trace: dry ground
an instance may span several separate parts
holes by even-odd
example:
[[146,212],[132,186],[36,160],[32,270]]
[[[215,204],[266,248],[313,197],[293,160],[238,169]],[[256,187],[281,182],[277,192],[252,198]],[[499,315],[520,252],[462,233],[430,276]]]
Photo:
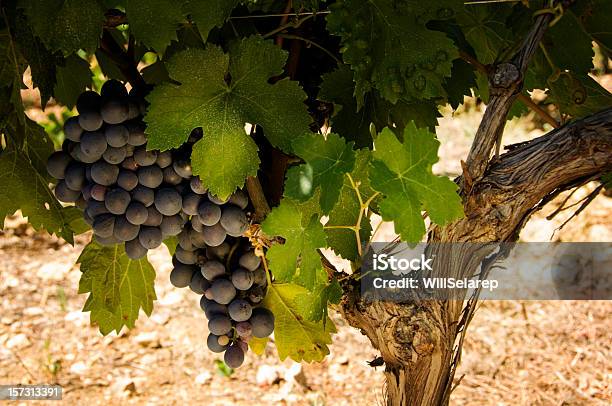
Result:
[[[195,295],[188,291],[175,289],[169,283],[170,257],[163,247],[150,254],[150,259],[157,271],[156,288],[158,299],[152,318],[142,316],[134,330],[103,338],[88,322],[88,315],[80,312],[86,297],[76,294],[80,272],[74,263],[88,236],[79,237],[75,248],[49,236],[33,232],[19,217],[14,217],[0,236],[0,383],[60,383],[64,388],[64,404],[119,404],[296,405],[368,405],[380,403],[382,398],[381,372],[366,365],[377,353],[359,332],[346,325],[337,313],[332,314],[339,331],[335,336],[331,355],[322,363],[301,366],[290,361],[279,362],[271,345],[263,357],[249,356],[245,365],[229,377],[222,375],[214,361],[219,358],[205,349],[206,325]],[[612,337],[612,302],[505,302],[484,302],[470,327],[452,401],[453,405],[608,405],[612,403]],[[612,241],[612,200],[601,195],[578,218],[553,237],[556,241]],[[480,116],[478,112],[455,119],[447,117],[441,121],[442,163],[435,168],[439,173],[456,174]],[[524,241],[547,241],[564,218],[546,221],[544,216],[554,209],[554,201],[547,212],[538,214],[521,234]],[[539,135],[542,131],[511,121],[506,141],[510,142]],[[594,187],[590,184],[573,197],[578,199]],[[393,232],[388,228],[380,237],[388,236]]]

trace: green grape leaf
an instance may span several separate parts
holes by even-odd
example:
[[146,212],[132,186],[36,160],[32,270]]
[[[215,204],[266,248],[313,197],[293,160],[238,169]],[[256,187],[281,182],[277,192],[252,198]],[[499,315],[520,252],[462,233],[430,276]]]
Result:
[[350,65],[354,73],[355,87],[354,91],[359,109],[364,103],[365,95],[373,88],[377,89],[382,97],[395,104],[402,96],[410,101],[445,96],[442,84],[445,77],[450,75],[452,62],[458,55],[456,48],[452,40],[443,33],[431,30],[426,27],[427,22],[434,19],[443,20],[452,18],[462,3],[455,0],[428,2],[416,0],[406,0],[399,2],[392,0],[342,0],[330,5],[331,12],[327,17],[327,24],[330,32],[341,37],[343,60]]
[[[459,105],[463,104],[465,96],[471,96],[471,89],[476,87],[476,78],[472,66],[468,63],[461,59],[456,59],[453,63],[453,65],[450,78],[448,78],[444,85],[448,96],[447,100],[453,109],[456,109]],[[415,124],[420,128],[426,127],[415,120]],[[433,130],[434,126],[426,126]]]
[[79,95],[92,83],[92,73],[89,67],[89,63],[75,54],[71,54],[65,61],[65,65],[57,67],[56,85],[55,83],[54,94],[55,99],[66,106],[71,109],[75,106]]
[[543,43],[553,63],[561,70],[569,70],[577,74],[588,74],[593,66],[592,60],[594,53],[590,36],[583,28],[574,13],[567,11],[559,21],[547,30]]
[[[306,361],[306,362],[321,361],[329,352],[328,345],[332,343],[331,334],[336,332],[335,326],[329,318],[317,322],[308,320],[301,312],[304,306],[303,299],[309,293],[305,288],[298,285],[285,283],[273,283],[268,288],[268,292],[262,305],[274,313],[275,319],[274,341],[278,351],[279,358],[283,360],[289,357],[297,362]],[[297,304],[298,297],[302,302],[301,306]]]
[[317,215],[305,216],[298,203],[288,198],[284,198],[279,206],[274,208],[261,225],[262,231],[269,236],[282,236],[286,243],[274,245],[269,249],[266,255],[271,271],[278,282],[289,282],[294,281],[311,290],[315,287],[317,275],[323,272],[321,268],[321,259],[317,251],[318,247],[323,249],[326,245],[325,233]]
[[607,49],[608,52],[612,52],[612,26],[610,23],[610,15],[612,15],[612,3],[608,0],[586,0],[572,4],[572,12],[576,13],[584,28],[599,45]]
[[232,11],[240,2],[240,0],[188,0],[185,6],[185,8],[197,26],[203,39],[206,40],[210,31],[215,27],[221,27],[224,22],[230,17]]
[[368,241],[372,230],[369,218],[362,214],[360,220],[361,203],[354,187],[358,188],[360,199],[365,203],[372,197],[375,192],[370,185],[368,173],[372,153],[366,149],[357,151],[355,168],[351,173],[352,183],[346,176],[340,191],[340,198],[329,215],[325,230],[329,247],[333,249],[335,253],[348,260],[355,262],[360,261],[357,238],[355,232],[351,229],[329,228],[335,226],[356,226],[359,221],[360,245]]
[[23,216],[28,218],[29,223],[37,230],[44,229],[59,236],[68,242],[73,244],[73,232],[70,226],[70,219],[66,214],[64,209],[51,192],[48,186],[46,173],[41,173],[21,150],[7,148],[0,153],[0,219],[4,219],[18,210],[22,212]]
[[427,100],[408,101],[404,98],[399,99],[395,105],[383,99],[375,89],[365,96],[363,107],[358,108],[357,100],[353,95],[354,88],[353,75],[348,65],[343,65],[338,69],[324,75],[319,94],[319,99],[334,104],[334,111],[331,121],[333,131],[348,140],[354,142],[358,148],[371,147],[373,142],[369,124],[373,123],[375,127],[381,129],[385,127],[393,128],[396,133],[401,133],[407,121],[413,120],[420,127],[426,127],[433,130],[437,124],[438,110],[435,102]]
[[419,129],[412,123],[405,128],[403,144],[401,143],[389,129],[383,129],[375,141],[375,149],[369,177],[372,187],[383,194],[384,198],[379,205],[380,213],[385,221],[394,221],[396,233],[401,236],[403,241],[416,243],[420,241],[425,232],[424,220],[421,215],[421,210],[426,209],[433,223],[443,224],[463,216],[463,208],[455,183],[445,177],[439,177],[432,174],[431,167],[438,159],[439,142],[433,134],[423,129]]
[[66,56],[80,49],[92,52],[98,47],[105,18],[103,9],[96,0],[55,0],[35,1],[23,0],[19,2],[19,6],[24,9],[30,23],[37,35],[51,51],[62,51]]
[[251,337],[248,343],[249,347],[255,354],[260,356],[264,354],[266,346],[269,340],[268,336],[264,338]]
[[112,246],[104,246],[92,241],[84,249],[77,261],[80,265],[82,274],[79,284],[79,294],[89,293],[83,311],[91,313],[90,317],[92,324],[97,324],[102,334],[106,335],[114,330],[118,332],[125,326],[133,329],[141,308],[149,317],[153,309],[153,301],[157,299],[154,288],[155,271],[146,258],[131,261],[125,252],[123,244],[119,244]]
[[575,118],[585,117],[608,107],[612,106],[612,94],[603,87],[596,81],[588,75],[575,75],[569,71],[561,74],[557,80],[553,81],[549,81],[549,99],[552,103],[556,104],[561,112],[569,115]]
[[299,310],[300,314],[305,315],[307,320],[314,321],[328,320],[328,304],[331,303],[336,304],[340,302],[343,292],[341,287],[337,280],[333,279],[332,281],[318,284],[313,292],[302,294],[296,297],[296,305]]
[[176,32],[181,22],[185,21],[180,4],[172,0],[127,0],[126,12],[129,23],[129,27],[135,38],[144,44],[152,48],[160,54],[163,54],[166,48],[172,40],[176,40],[177,36]]
[[344,174],[352,170],[355,162],[355,153],[353,149],[353,143],[347,143],[340,137],[333,133],[325,137],[319,134],[309,134],[295,139],[292,144],[294,153],[307,163],[290,168],[287,172],[287,179],[285,185],[285,196],[304,201],[309,199],[319,186],[321,191],[319,200],[323,213],[328,213],[333,207],[338,198],[340,189],[343,182]]
[[193,146],[192,161],[194,172],[212,192],[222,198],[229,196],[236,188],[242,186],[247,176],[255,175],[259,165],[256,143],[244,132],[245,123],[260,124],[267,138],[275,146],[291,152],[290,140],[298,134],[307,133],[310,120],[306,107],[302,102],[306,97],[297,84],[286,79],[281,80],[272,85],[267,82],[270,77],[281,72],[286,59],[286,52],[268,42],[256,37],[250,37],[232,45],[229,54],[224,54],[220,48],[210,45],[205,50],[189,49],[178,53],[167,61],[166,66],[171,78],[182,84],[164,83],[157,86],[147,98],[151,104],[145,117],[149,137],[148,148],[165,150],[184,144],[193,128],[203,127],[204,137]]

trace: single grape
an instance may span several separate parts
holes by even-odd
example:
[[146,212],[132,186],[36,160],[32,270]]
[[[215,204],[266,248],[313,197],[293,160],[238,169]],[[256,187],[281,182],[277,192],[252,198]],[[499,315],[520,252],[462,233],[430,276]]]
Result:
[[236,295],[236,290],[233,285],[229,280],[225,279],[216,279],[212,284],[210,289],[213,300],[221,304],[229,304],[233,300]]
[[121,165],[122,168],[128,170],[133,171],[137,170],[138,166],[133,157],[129,157],[125,159]]
[[235,327],[237,333],[240,337],[249,338],[252,334],[252,329],[251,324],[247,321],[244,321],[237,323]]
[[84,199],[84,200],[88,201],[93,198],[92,197],[91,194],[91,190],[93,186],[93,184],[86,184],[81,191],[82,196]]
[[246,215],[243,210],[236,206],[232,205],[228,205],[223,208],[221,217],[219,221],[221,225],[226,231],[229,234],[233,236],[240,236],[247,230],[249,224]]
[[200,249],[195,251],[196,257],[196,265],[200,266],[200,267],[205,264],[208,260],[207,256],[206,258],[205,250]]
[[138,238],[125,242],[125,251],[127,255],[130,259],[136,260],[145,257],[147,253],[147,249],[141,245]]
[[182,197],[182,208],[183,212],[190,216],[198,214],[198,206],[200,203],[201,198],[199,195],[192,193],[188,193]]
[[128,93],[124,85],[119,81],[114,79],[110,79],[104,83],[101,89],[101,96],[106,99],[111,98],[117,98],[122,99],[128,97]]
[[116,188],[111,190],[106,193],[105,202],[106,207],[110,213],[118,215],[125,213],[130,202],[131,198],[130,194],[126,191],[120,188]]
[[71,156],[67,153],[63,151],[56,151],[50,155],[47,161],[47,171],[53,178],[58,179],[64,179],[66,170],[68,166],[72,160]]
[[105,200],[106,193],[107,191],[107,187],[100,185],[96,184],[92,184],[89,192],[92,198],[97,201],[102,202]]
[[229,253],[231,248],[230,245],[226,242],[222,243],[222,244],[215,247],[207,247],[206,250],[207,257],[211,259],[216,258],[223,260]]
[[219,345],[224,346],[228,345],[230,342],[230,338],[226,335],[221,335],[220,337],[219,335],[217,342],[218,340]]
[[229,346],[226,350],[224,354],[224,361],[229,367],[234,369],[239,367],[243,364],[245,356],[243,349],[239,346],[234,344],[234,345]]
[[83,165],[79,163],[75,162],[71,162],[67,167],[65,173],[65,177],[64,181],[69,188],[76,191],[80,191],[84,187],[86,182],[85,175],[85,170]]
[[244,268],[250,271],[253,271],[257,269],[261,263],[261,258],[257,256],[253,250],[249,250],[239,258],[239,265]]
[[155,206],[159,212],[166,216],[171,216],[176,214],[180,212],[182,204],[182,199],[180,195],[176,190],[169,188],[161,188],[155,195]]
[[171,165],[172,163],[172,155],[170,151],[162,151],[157,153],[157,157],[155,163],[161,168],[165,168]]
[[190,178],[190,187],[191,189],[194,193],[202,195],[207,193],[207,189],[202,183],[199,177],[195,176]]
[[126,158],[127,152],[125,147],[117,147],[119,148],[112,147],[108,147],[103,155],[103,159],[108,163],[117,165],[122,163],[125,158]]
[[261,286],[255,286],[249,290],[248,293],[248,298],[251,303],[256,304],[260,303],[264,298],[265,296],[265,288]]
[[101,114],[97,111],[88,111],[81,113],[78,117],[78,123],[80,127],[84,130],[89,131],[95,131],[101,128],[103,124],[103,120]]
[[163,219],[163,215],[152,205],[148,207],[147,206],[148,216],[147,214],[147,219],[143,225],[148,226],[154,226],[156,227],[161,225]]
[[198,206],[197,213],[203,225],[209,226],[213,226],[219,222],[221,218],[222,212],[221,208],[217,205],[208,201],[204,201]]
[[231,319],[227,316],[221,315],[215,315],[209,320],[208,324],[208,328],[211,333],[217,335],[222,335],[227,334],[231,331],[232,325]]
[[190,178],[192,174],[192,170],[191,165],[188,161],[180,160],[179,161],[175,161],[173,164],[173,168],[176,173],[183,178],[189,179]]
[[140,226],[131,224],[124,216],[118,216],[115,220],[114,233],[114,237],[123,242],[129,241],[133,240],[138,237]]
[[91,167],[91,176],[93,181],[98,184],[105,186],[109,186],[116,182],[119,172],[119,168],[115,165],[110,164],[104,161],[100,161],[95,163]]
[[100,110],[100,114],[103,121],[110,124],[119,124],[128,119],[129,111],[129,107],[128,103],[124,100],[114,99],[108,99],[104,101]]
[[265,267],[260,267],[253,271],[253,280],[254,284],[259,285],[264,285],[267,283],[266,272],[264,268]]
[[260,307],[253,309],[251,319],[250,317],[250,322],[252,326],[252,333],[254,337],[260,338],[264,338],[269,336],[273,332],[274,328],[274,315],[269,310],[265,308]]
[[200,307],[205,313],[207,319],[211,319],[215,315],[228,315],[227,305],[222,305],[212,300],[207,299],[205,296],[202,296],[200,300]]
[[231,319],[237,322],[242,322],[247,321],[251,317],[252,311],[252,307],[246,300],[240,299],[234,299],[228,306],[228,311]]
[[146,222],[148,216],[148,212],[147,208],[142,203],[138,202],[131,202],[128,206],[125,213],[127,220],[131,223],[136,225],[140,225]]
[[201,273],[208,281],[212,281],[218,277],[224,275],[226,270],[224,265],[220,261],[211,260],[204,263],[201,267]]
[[130,171],[121,169],[119,173],[117,180],[117,184],[122,188],[127,191],[132,191],[138,184],[138,176],[134,173]]
[[203,287],[202,283],[204,279],[200,272],[195,272],[193,273],[192,278],[190,282],[189,287],[194,293],[198,294],[203,295],[206,289],[203,289]]
[[181,263],[188,264],[195,264],[196,262],[196,255],[194,251],[190,251],[186,250],[179,246],[177,246],[175,252],[175,256]]
[[134,158],[136,162],[139,166],[149,166],[154,164],[157,160],[158,152],[153,150],[154,151],[147,151],[145,146],[142,146],[135,149],[134,154]]
[[253,284],[253,273],[243,268],[239,268],[233,272],[231,277],[232,283],[237,289],[245,291],[249,289]]
[[164,182],[170,185],[177,185],[181,183],[182,179],[175,171],[172,166],[169,166],[165,168],[164,167],[163,172]]
[[154,249],[158,247],[162,244],[162,235],[161,231],[158,227],[146,226],[142,226],[140,230],[138,238],[142,246],[148,249]]
[[129,132],[127,128],[123,125],[110,125],[106,127],[104,134],[107,142],[109,146],[118,148],[126,145],[128,141],[129,136]]
[[217,246],[221,244],[225,241],[226,237],[226,232],[220,224],[217,224],[213,226],[204,226],[202,233],[205,241],[207,245],[213,247]]
[[92,200],[88,202],[88,206],[86,210],[87,213],[92,219],[100,215],[105,213],[109,213],[104,203],[93,200]]
[[236,190],[230,197],[228,201],[228,203],[232,204],[239,207],[243,210],[248,206],[248,198],[247,194],[240,190]]
[[126,160],[128,157],[132,157],[133,160],[133,157],[136,147],[132,145],[128,144],[125,145],[126,151]]
[[90,156],[101,156],[106,150],[108,146],[106,139],[102,132],[94,131],[92,132],[85,132],[81,137],[80,148],[83,155]]
[[183,219],[178,215],[172,216],[164,216],[160,225],[161,231],[164,237],[167,236],[174,236],[179,234],[182,230],[185,223]]
[[81,93],[78,98],[76,104],[77,109],[80,114],[86,111],[99,110],[101,103],[101,97],[96,92],[92,91],[86,91]]
[[218,336],[211,334],[210,333],[207,339],[207,346],[209,350],[215,353],[221,353],[225,351],[228,345],[224,346],[223,346],[218,343]]
[[191,230],[188,226],[184,228],[178,236],[178,246],[179,246],[183,249],[189,251],[193,251],[197,248],[193,246],[193,245],[190,238],[190,234]]
[[[198,233],[202,233],[204,227],[199,217],[200,216],[192,216],[191,219],[190,218],[192,228]],[[201,237],[202,239],[204,238],[202,237]]]
[[128,144],[135,146],[139,146],[144,145],[147,141],[146,136],[144,132],[145,128],[141,123],[131,123],[133,122],[127,124],[128,132],[129,130]]
[[66,139],[76,142],[79,142],[83,131],[79,124],[79,120],[78,116],[74,116],[67,119],[64,124],[64,132]]
[[149,188],[142,185],[137,185],[131,192],[132,200],[137,201],[143,203],[147,208],[153,204],[155,195],[154,190]]
[[138,101],[132,100],[131,97],[128,101],[128,108],[129,106],[128,113],[128,120],[134,119],[140,115],[140,109]]
[[138,168],[138,179],[140,184],[147,187],[155,189],[161,184],[163,180],[163,176],[162,171],[158,166],[155,165],[151,166],[146,166]]
[[[203,235],[193,228],[189,233],[190,238],[191,242],[195,248],[205,248],[206,246]],[[193,223],[192,221],[192,225],[193,227]],[[193,222],[193,217],[192,220]]]
[[72,190],[67,186],[64,180],[60,180],[57,184],[55,188],[55,195],[57,198],[59,200],[66,203],[72,203],[76,202],[80,195],[80,192]]
[[207,194],[208,199],[212,202],[218,205],[222,205],[228,202],[229,198],[224,200],[219,198],[218,197],[214,195],[209,191]]
[[170,274],[170,281],[172,285],[179,288],[183,288],[189,286],[194,272],[196,272],[195,267],[188,265],[179,265],[174,267]]
[[84,208],[83,217],[84,221],[91,227],[93,226],[93,222],[94,222],[93,218],[87,213],[87,207]]
[[248,343],[242,340],[237,340],[236,339],[235,344],[239,346],[245,354],[248,352]]

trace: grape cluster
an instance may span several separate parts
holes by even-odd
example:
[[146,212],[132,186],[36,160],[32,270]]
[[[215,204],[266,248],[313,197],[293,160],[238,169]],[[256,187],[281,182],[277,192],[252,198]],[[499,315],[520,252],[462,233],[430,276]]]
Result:
[[[242,364],[248,348],[248,342],[251,337],[263,338],[270,335],[274,328],[274,316],[268,309],[259,306],[265,295],[267,284],[266,272],[259,257],[255,254],[247,238],[237,237],[239,230],[246,227],[246,217],[243,211],[249,200],[243,192],[238,191],[225,203],[205,201],[199,204],[198,214],[193,214],[189,223],[178,236],[179,243],[173,256],[173,269],[170,275],[171,283],[177,287],[188,287],[195,293],[201,295],[200,305],[208,320],[209,335],[206,343],[210,350],[217,353],[224,352],[224,360],[229,367],[236,368]],[[206,233],[208,226],[212,231],[217,224],[221,225],[216,232]],[[209,226],[200,224],[212,223],[216,217],[216,224]],[[221,203],[220,209],[210,209],[211,204],[217,207]],[[209,211],[218,212],[213,219]]]
[[144,257],[148,250],[158,247],[167,236],[178,236],[178,245],[172,259],[174,267],[169,279],[175,287],[188,287],[202,297],[199,304],[207,316],[210,333],[206,342],[212,352],[225,352],[224,360],[232,369],[240,366],[248,349],[248,340],[252,337],[264,338],[270,335],[274,328],[274,315],[261,305],[267,286],[266,272],[247,238],[241,237],[250,226],[246,212],[249,202],[248,196],[239,189],[224,201],[205,189],[198,177],[192,175],[189,159],[193,145],[202,135],[201,130],[194,130],[186,143],[178,149],[164,152],[147,150],[142,116],[146,109],[144,98],[133,90],[128,93],[121,82],[110,80],[104,84],[99,95],[91,90],[81,94],[77,102],[78,115],[67,120],[64,127],[65,139],[61,150],[52,154],[47,163],[47,170],[58,182],[55,189],[56,197],[62,202],[73,203],[83,211],[84,220],[92,227],[96,241],[104,245],[125,244],[126,255],[134,260]]

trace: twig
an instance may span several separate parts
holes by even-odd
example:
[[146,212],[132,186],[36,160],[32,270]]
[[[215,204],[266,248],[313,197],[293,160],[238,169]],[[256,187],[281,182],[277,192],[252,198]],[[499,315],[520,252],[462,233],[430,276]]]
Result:
[[300,36],[287,34],[279,34],[278,36],[279,38],[294,39],[302,41],[321,50],[329,56],[340,66],[342,63],[333,53],[317,43],[313,41]]
[[280,17],[289,16],[293,16],[297,17],[306,16],[315,16],[319,14],[328,14],[331,12],[328,10],[321,10],[323,11],[305,12],[299,12],[289,13],[291,12],[272,14],[251,15],[243,16],[232,16],[228,19],[241,19],[262,18]]
[[135,88],[140,88],[145,89],[147,85],[137,68],[136,61],[130,58],[128,54],[114,39],[108,30],[104,29],[100,47],[101,51],[111,59],[118,67],[131,85]]
[[[603,189],[604,185],[602,184],[597,187],[594,191],[585,198],[583,202],[577,210],[553,232],[553,236],[558,231],[565,227],[573,218],[577,216],[595,199],[602,189]],[[552,240],[552,235],[551,238]]]
[[289,23],[282,25],[275,29],[269,32],[262,35],[263,38],[269,38],[269,37],[274,35],[289,28],[297,28],[303,24],[306,21],[314,17],[315,15],[316,14],[312,14],[305,17],[294,22]]
[[268,215],[270,211],[270,207],[267,201],[262,188],[261,184],[257,178],[252,176],[247,178],[246,183],[247,190],[251,201],[255,209],[255,213],[252,219],[256,222],[260,222]]

